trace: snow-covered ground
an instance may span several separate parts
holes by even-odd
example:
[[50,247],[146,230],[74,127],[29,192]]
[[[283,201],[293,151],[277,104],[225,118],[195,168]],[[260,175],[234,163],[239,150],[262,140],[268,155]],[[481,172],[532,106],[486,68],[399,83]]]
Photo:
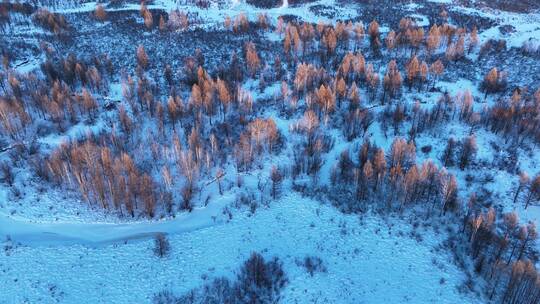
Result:
[[[258,209],[254,215],[247,211],[239,213],[229,222],[189,231],[178,231],[178,226],[145,224],[147,232],[167,232],[172,250],[167,258],[159,259],[152,252],[153,244],[151,240],[131,239],[125,235],[126,241],[96,247],[85,239],[80,245],[41,246],[17,246],[0,256],[0,285],[9,287],[0,289],[0,298],[11,303],[149,303],[154,293],[169,289],[176,294],[181,294],[215,277],[224,276],[233,277],[235,269],[255,250],[267,257],[277,256],[283,261],[289,282],[283,293],[284,303],[480,303],[474,297],[459,293],[458,288],[464,279],[464,274],[451,263],[451,257],[445,252],[436,252],[433,248],[445,238],[444,234],[434,234],[430,229],[421,232],[422,241],[411,238],[412,226],[403,220],[367,215],[360,217],[353,215],[345,216],[330,206],[292,194],[272,203],[270,207]],[[316,272],[312,278],[299,263],[307,256],[316,256],[322,259],[326,272]],[[90,238],[91,225],[77,227],[65,227],[73,233]],[[119,227],[111,227],[111,231],[99,230],[104,234],[122,234],[126,231]],[[93,235],[94,239],[101,239],[101,235]]]

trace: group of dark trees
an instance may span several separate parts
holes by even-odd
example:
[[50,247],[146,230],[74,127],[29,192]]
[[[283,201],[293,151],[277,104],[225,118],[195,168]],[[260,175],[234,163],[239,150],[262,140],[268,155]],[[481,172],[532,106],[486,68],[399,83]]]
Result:
[[521,172],[519,175],[519,181],[515,193],[513,200],[515,204],[520,196],[524,203],[524,208],[526,209],[532,204],[536,204],[540,203],[540,173],[535,176],[531,179],[526,172]]
[[247,259],[239,270],[236,277],[233,281],[225,277],[217,278],[202,287],[190,291],[179,297],[168,291],[162,291],[154,296],[153,303],[158,304],[171,304],[175,303],[198,304],[206,303],[207,304],[229,303],[248,304],[278,303],[280,300],[280,293],[288,281],[281,262],[276,258],[267,261],[260,253],[252,253],[249,259]]
[[143,210],[149,217],[153,217],[156,204],[163,204],[167,210],[171,210],[172,196],[170,192],[160,191],[158,185],[151,176],[140,171],[127,153],[113,154],[107,145],[98,145],[90,139],[82,143],[68,143],[63,145],[54,152],[45,163],[51,179],[59,183],[63,183],[79,190],[84,199],[92,205],[98,205],[105,209],[114,209],[123,214],[135,215],[135,210]]
[[[280,136],[276,125],[272,118],[265,119],[254,117],[252,96],[229,81],[211,77],[199,64],[196,69],[190,64],[201,62],[199,54],[192,60],[186,60],[184,86],[191,83],[191,94],[182,99],[171,73],[165,71],[165,85],[170,88],[171,95],[165,100],[156,99],[160,87],[145,74],[149,59],[143,47],[139,47],[135,53],[138,65],[136,77],[124,76],[122,92],[125,102],[117,107],[115,103],[101,99],[108,89],[108,79],[112,74],[112,67],[107,56],[93,58],[93,65],[85,64],[71,55],[56,62],[53,57],[42,65],[44,79],[29,75],[19,75],[10,71],[0,102],[2,132],[16,142],[22,142],[36,131],[46,134],[46,130],[36,130],[40,125],[52,123],[49,127],[60,132],[79,122],[81,117],[86,118],[84,123],[92,123],[97,117],[101,107],[111,110],[117,108],[117,119],[110,134],[88,138],[61,146],[43,162],[35,161],[43,175],[70,188],[79,190],[84,199],[92,205],[115,210],[134,216],[138,211],[153,217],[156,206],[168,213],[172,212],[174,207],[190,210],[200,173],[211,174],[214,167],[229,160],[226,155],[235,157],[238,172],[248,170],[259,154],[272,153],[279,148]],[[132,157],[134,152],[140,146],[151,147],[153,166],[140,166],[146,155]],[[256,57],[254,46],[248,46],[247,59],[249,63],[249,47]],[[274,184],[279,184],[278,175],[274,174]],[[148,122],[148,129],[136,126]],[[175,204],[170,201],[177,198],[181,201]],[[277,196],[277,187],[274,187],[273,196]],[[81,90],[80,96],[72,91]],[[172,151],[175,159],[169,159]]]
[[384,150],[373,145],[368,141],[361,146],[353,159],[348,151],[343,152],[332,172],[332,186],[338,190],[332,193],[340,195],[334,198],[340,208],[347,212],[358,212],[367,210],[371,206],[380,209],[402,211],[410,208],[415,204],[422,205],[428,218],[437,211],[442,215],[451,210],[459,209],[457,181],[455,177],[444,169],[440,168],[431,161],[426,161],[420,167],[416,163],[416,148],[413,142],[407,142],[401,138],[396,138],[392,144],[390,152],[385,154]]
[[44,8],[39,8],[33,16],[34,22],[38,25],[51,32],[57,35],[59,35],[69,30],[69,26],[65,19],[63,15],[56,13],[51,12]]
[[[41,134],[54,131],[62,132],[82,120],[93,121],[99,114],[98,101],[99,95],[108,92],[109,80],[113,73],[111,61],[106,55],[95,57],[91,63],[85,63],[79,60],[74,55],[70,55],[56,63],[48,59],[40,67],[45,78],[37,77],[33,74],[23,75],[7,70],[7,77],[0,77],[0,87],[2,94],[0,98],[0,122],[2,126],[1,133],[15,141],[34,136],[35,128],[40,125],[46,129],[40,130]],[[44,51],[49,52],[46,45],[43,45]]]
[[506,98],[501,98],[491,106],[489,106],[485,112],[486,119],[485,120],[486,127],[496,134],[501,134],[506,140],[514,145],[522,145],[526,139],[534,142],[537,146],[540,142],[540,119],[538,118],[540,113],[540,88],[533,93],[526,88],[519,88],[513,91],[512,97]]
[[495,209],[491,208],[483,212],[474,193],[467,202],[467,209],[463,219],[463,235],[464,239],[457,247],[464,247],[474,262],[474,271],[485,278],[488,284],[488,292],[486,293],[490,300],[496,299],[502,303],[522,303],[531,304],[540,302],[540,274],[535,267],[532,259],[537,237],[537,229],[534,223],[530,222],[522,226],[515,212],[503,214],[502,216],[497,215]]
[[24,16],[29,16],[35,11],[35,7],[29,3],[25,2],[18,2],[3,1],[0,5],[0,31],[5,34],[7,29],[12,22],[15,14],[21,14]]
[[[363,44],[364,34],[363,25],[357,24],[355,29],[352,24],[337,23],[336,27],[320,24],[314,29],[308,22],[301,25],[289,24],[285,27],[284,49],[287,55],[293,50],[303,55],[286,57],[294,62],[303,61],[312,53],[322,52],[322,68],[303,63],[298,64],[294,83],[297,94],[309,94],[312,88],[320,89],[319,86],[326,81],[325,89],[330,90],[330,94],[336,97],[339,106],[343,100],[350,99],[354,104],[358,104],[358,89],[364,86],[373,103],[380,89],[382,88],[380,96],[382,105],[388,98],[392,99],[399,96],[404,80],[397,60],[390,60],[384,74],[380,75],[373,65],[367,62],[361,51],[351,52],[348,44],[353,34],[355,43],[359,45]],[[430,79],[432,83],[444,72],[444,66],[441,60],[437,59],[430,64],[420,59],[419,52],[415,52],[410,55],[409,59],[400,63],[406,71],[406,81],[408,88],[427,89]],[[397,36],[387,43],[389,53],[414,45],[418,47],[423,38],[416,42],[415,38],[406,38],[397,33]],[[378,25],[371,23],[369,32],[377,32]],[[327,73],[324,68],[331,69],[337,68],[336,73]],[[440,47],[440,39],[438,41],[431,52]],[[326,57],[333,59],[333,64],[328,64]],[[327,109],[333,110],[334,104],[330,103]],[[395,39],[399,39],[400,43],[394,42]],[[342,56],[341,64],[337,61]],[[372,33],[371,36],[380,36]],[[317,46],[323,49],[316,50]],[[390,34],[396,36],[395,32]]]

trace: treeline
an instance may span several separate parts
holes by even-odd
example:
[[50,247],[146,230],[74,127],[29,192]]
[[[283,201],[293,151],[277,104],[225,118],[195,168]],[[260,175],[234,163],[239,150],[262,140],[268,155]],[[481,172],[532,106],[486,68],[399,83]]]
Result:
[[515,193],[513,199],[514,205],[521,197],[525,210],[531,205],[540,203],[540,173],[536,174],[532,179],[526,172],[519,172],[519,179]]
[[[488,107],[485,113],[485,124],[490,130],[496,134],[500,134],[514,145],[519,145],[528,139],[536,144],[540,144],[540,88],[535,92],[531,92],[525,88],[519,88],[515,90],[510,98],[502,98],[492,105]],[[492,70],[491,74],[497,73],[497,70]]]
[[337,163],[333,168],[331,174],[331,182],[337,193],[346,197],[336,198],[335,200],[340,208],[347,212],[353,212],[366,211],[371,205],[377,209],[402,211],[411,208],[416,205],[421,205],[427,217],[438,213],[443,215],[450,210],[454,211],[459,208],[458,199],[458,191],[456,178],[443,167],[439,168],[433,161],[426,161],[419,166],[416,162],[416,148],[414,142],[408,142],[398,136],[393,142],[388,153],[366,141],[352,159],[350,151],[342,152]]
[[[110,78],[113,73],[111,61],[106,55],[95,57],[91,64],[85,63],[74,56],[70,55],[64,59],[57,61],[48,58],[40,67],[45,78],[40,78],[33,74],[22,75],[10,70],[0,75],[0,88],[3,93],[0,97],[0,122],[2,126],[0,132],[14,140],[21,140],[34,136],[35,128],[39,125],[47,127],[41,133],[56,131],[62,132],[82,119],[93,122],[99,114],[100,96],[108,91]],[[47,45],[43,46],[47,52]]]
[[133,217],[137,210],[150,217],[154,217],[156,205],[162,205],[167,211],[172,209],[172,193],[165,191],[161,191],[154,179],[146,173],[141,172],[128,154],[113,155],[112,151],[106,147],[98,145],[90,140],[80,143],[67,143],[55,150],[45,163],[49,177],[54,181],[65,184],[69,187],[78,189],[84,199],[91,205],[98,205],[105,209],[113,209],[119,211],[121,215],[127,214]]
[[[152,30],[156,25],[161,32],[169,31],[186,30],[189,26],[191,22],[190,17],[186,12],[178,10],[172,10],[167,14],[160,14],[156,22],[154,22],[154,14],[148,9],[144,3],[141,3],[140,14],[144,21],[145,26],[148,30]],[[102,21],[106,19],[106,13],[102,7],[96,7],[95,15],[98,20]]]
[[474,271],[485,278],[488,284],[486,294],[490,300],[495,299],[501,303],[516,303],[531,304],[540,302],[540,274],[533,263],[534,259],[537,234],[536,224],[530,222],[524,225],[520,225],[518,217],[515,212],[498,215],[493,208],[483,212],[474,193],[467,203],[467,208],[463,220],[464,243],[459,247],[463,246],[474,262]]
[[[284,33],[284,49],[288,64],[296,68],[293,95],[286,98],[294,103],[303,98],[308,104],[312,100],[322,104],[321,108],[326,115],[338,110],[344,102],[348,101],[349,107],[354,110],[364,103],[374,103],[378,101],[382,104],[400,97],[405,84],[410,91],[414,88],[419,91],[431,89],[445,70],[444,64],[456,59],[456,51],[452,51],[452,58],[441,59],[433,55],[445,44],[448,48],[455,48],[454,44],[458,44],[458,54],[465,53],[465,46],[459,47],[465,40],[465,31],[456,29],[448,25],[439,27],[434,25],[427,36],[411,19],[403,19],[397,32],[392,32],[386,37],[387,55],[409,58],[405,60],[390,60],[383,75],[379,73],[379,69],[367,61],[366,57],[381,56],[376,52],[362,49],[365,37],[369,37],[370,45],[377,45],[382,51],[382,44],[378,24],[374,21],[368,26],[367,33],[362,24],[338,23],[334,26],[321,23],[316,26],[306,23],[299,24],[289,23],[285,25],[279,22],[276,29],[277,33]],[[468,40],[468,48],[472,50],[478,43],[477,32],[473,29]],[[365,90],[367,97],[371,100],[361,101],[360,89]],[[320,57],[321,66],[307,62],[316,62],[317,57]],[[355,45],[351,51],[351,42]]]
[[63,15],[57,13],[51,12],[45,8],[39,8],[33,15],[33,21],[39,26],[57,35],[64,34],[69,31],[69,26]]
[[[174,131],[156,137],[143,135],[142,131],[127,131],[133,123],[128,113],[121,107],[119,119],[122,133],[89,138],[81,142],[73,142],[62,145],[45,159],[45,168],[38,168],[40,172],[45,172],[44,177],[71,189],[79,191],[84,199],[92,206],[119,211],[121,215],[141,215],[152,217],[156,214],[171,214],[179,210],[191,210],[194,204],[193,199],[200,189],[199,180],[204,177],[222,178],[224,174],[220,167],[230,160],[235,161],[237,173],[248,170],[259,155],[276,152],[275,145],[279,138],[279,133],[272,119],[256,119],[249,123],[241,133],[232,138],[219,136],[215,129],[208,139],[203,138],[197,129],[192,127],[188,137],[180,136]],[[148,154],[135,147],[149,147],[152,153]],[[36,166],[43,166],[42,162],[36,162]]]
[[383,38],[380,31],[380,26],[375,20],[366,26],[362,23],[342,22],[338,21],[335,25],[326,25],[322,21],[315,25],[305,22],[301,23],[291,22],[286,23],[280,18],[276,27],[276,32],[283,36],[283,47],[288,60],[297,61],[303,61],[308,58],[318,57],[324,65],[332,63],[334,56],[342,54],[352,50],[356,51],[364,46],[366,38],[372,55],[376,56],[387,55],[401,57],[406,56],[410,57],[424,55],[431,61],[440,51],[444,51],[445,58],[450,61],[462,59],[468,53],[475,49],[479,44],[477,28],[473,28],[470,32],[463,28],[458,28],[446,23],[442,25],[434,25],[426,32],[423,27],[418,26],[415,21],[410,18],[402,18],[396,31],[392,30]]
[[[278,128],[272,118],[257,118],[254,113],[252,96],[238,88],[236,95],[229,89],[230,84],[218,78],[213,80],[200,65],[196,70],[190,96],[183,98],[176,93],[171,79],[172,92],[166,101],[155,98],[156,87],[143,71],[146,63],[144,49],[140,47],[137,52],[139,71],[136,82],[131,76],[125,76],[123,82],[124,103],[118,106],[117,119],[108,135],[89,138],[80,142],[69,143],[58,148],[46,161],[47,177],[69,188],[79,191],[85,200],[93,206],[120,211],[122,215],[136,216],[140,214],[151,217],[157,214],[170,214],[178,210],[192,210],[193,198],[200,189],[197,181],[206,176],[223,176],[223,172],[219,167],[233,160],[238,172],[249,170],[258,157],[279,151],[281,139]],[[73,85],[83,85],[79,78],[62,76]],[[152,153],[142,152],[140,147],[150,147]],[[92,96],[86,91],[85,96]]]
[[3,1],[5,2],[0,3],[0,30],[2,33],[6,33],[6,29],[12,24],[14,18],[17,18],[11,15],[13,14],[21,14],[24,16],[30,16],[36,9],[30,4],[26,2],[9,2]]

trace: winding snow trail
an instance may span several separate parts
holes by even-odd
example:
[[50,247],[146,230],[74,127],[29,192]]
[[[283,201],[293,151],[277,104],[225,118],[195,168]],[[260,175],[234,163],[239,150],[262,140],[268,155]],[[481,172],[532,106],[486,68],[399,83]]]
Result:
[[70,245],[74,244],[89,245],[106,245],[117,242],[151,237],[158,233],[175,234],[191,231],[211,226],[221,222],[218,218],[224,204],[223,202],[215,202],[209,206],[195,209],[190,213],[183,213],[172,219],[166,219],[159,221],[150,221],[126,223],[90,223],[62,222],[54,223],[32,222],[0,213],[0,239],[5,239],[9,236],[13,241],[26,245]]

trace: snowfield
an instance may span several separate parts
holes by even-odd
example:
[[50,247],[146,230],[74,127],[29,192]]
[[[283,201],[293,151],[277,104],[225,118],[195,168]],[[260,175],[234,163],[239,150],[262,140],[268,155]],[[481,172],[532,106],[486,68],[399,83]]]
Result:
[[[465,279],[463,273],[452,264],[450,255],[433,250],[445,237],[445,233],[435,234],[429,229],[418,228],[422,236],[421,242],[410,237],[413,227],[403,220],[368,215],[361,217],[342,214],[330,206],[293,194],[272,203],[271,207],[258,209],[253,215],[246,211],[234,216],[230,222],[168,235],[172,249],[168,257],[159,260],[152,252],[153,241],[132,239],[125,235],[125,242],[96,246],[85,240],[81,245],[40,246],[16,246],[5,255],[0,255],[0,286],[7,286],[0,293],[7,303],[149,303],[154,293],[164,290],[170,290],[177,294],[181,294],[217,276],[232,277],[239,264],[254,251],[259,251],[266,257],[276,256],[283,260],[289,282],[283,292],[283,303],[480,303],[476,298],[459,293],[458,289]],[[322,259],[327,272],[317,272],[312,276],[298,263],[308,256],[316,256]],[[148,232],[170,232],[168,228],[146,224]],[[77,230],[83,235],[86,229],[93,229],[90,225]]]

